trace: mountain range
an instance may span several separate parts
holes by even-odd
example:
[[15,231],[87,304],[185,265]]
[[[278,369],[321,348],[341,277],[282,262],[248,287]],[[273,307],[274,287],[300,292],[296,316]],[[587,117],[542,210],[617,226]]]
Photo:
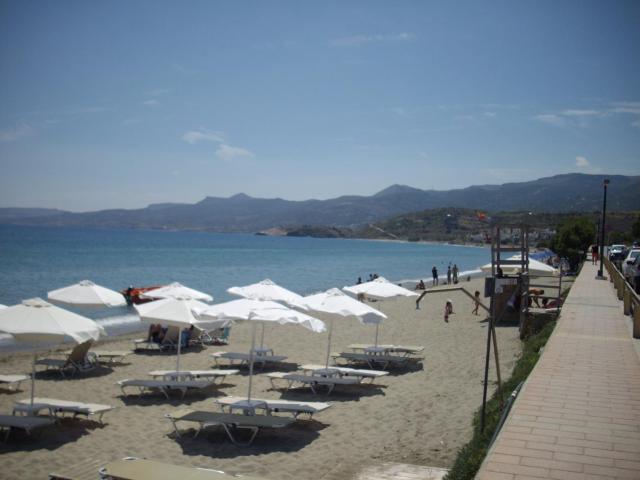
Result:
[[584,212],[601,210],[604,178],[609,178],[611,182],[608,188],[608,211],[630,211],[640,209],[640,176],[605,176],[573,173],[542,178],[533,181],[495,185],[481,185],[444,191],[424,190],[401,185],[393,185],[371,196],[343,196],[326,200],[291,201],[278,198],[270,199],[254,198],[242,193],[227,198],[207,197],[194,204],[162,203],[139,209],[115,209],[78,213],[53,209],[17,208],[0,208],[0,223],[5,224],[118,228],[134,228],[213,231],[218,232],[255,232],[275,227],[290,227],[302,225],[355,227],[382,220],[396,215],[436,208],[457,207],[493,212],[523,211],[544,212]]

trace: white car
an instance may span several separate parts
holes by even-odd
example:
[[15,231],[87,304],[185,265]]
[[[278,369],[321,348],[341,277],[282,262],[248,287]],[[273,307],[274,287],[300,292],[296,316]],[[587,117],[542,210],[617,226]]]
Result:
[[622,272],[624,276],[627,280],[630,280],[634,273],[632,267],[636,258],[640,255],[640,248],[632,248],[629,252],[622,265]]

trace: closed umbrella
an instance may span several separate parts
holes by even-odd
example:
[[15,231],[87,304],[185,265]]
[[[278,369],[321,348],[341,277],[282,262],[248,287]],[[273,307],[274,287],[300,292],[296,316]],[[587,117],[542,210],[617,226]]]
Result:
[[198,311],[198,317],[202,319],[244,321],[254,322],[252,332],[252,343],[250,353],[250,371],[248,393],[248,401],[251,402],[251,396],[255,346],[256,327],[258,322],[266,322],[278,324],[291,324],[300,325],[314,332],[322,332],[326,330],[324,323],[317,319],[301,312],[296,311],[276,302],[244,299],[240,299],[210,306],[203,310]]
[[[405,297],[418,296],[418,294],[402,287],[392,283],[382,277],[379,277],[371,281],[347,287],[343,287],[343,290],[356,295],[360,294],[364,294],[375,298],[382,299],[398,297]],[[379,326],[379,322],[376,326],[375,344],[376,348],[378,344]]]
[[[308,310],[302,296],[296,293],[278,285],[268,278],[257,283],[252,284],[240,287],[230,287],[227,292],[250,300],[271,301],[282,303],[292,308],[303,310]],[[263,348],[264,340],[265,325],[263,322],[260,343],[260,348]]]
[[[138,313],[142,322],[152,324],[159,324],[177,327],[181,332],[183,328],[188,328],[192,325],[202,329],[210,329],[225,326],[225,322],[222,321],[216,322],[201,320],[194,315],[193,311],[206,309],[209,305],[199,301],[188,298],[179,298],[167,298],[144,304],[134,306]],[[178,341],[176,367],[176,371],[180,372],[180,357],[182,340],[180,332],[178,337]]]
[[[104,329],[93,320],[68,311],[53,305],[39,298],[35,298],[24,301],[20,304],[0,310],[0,332],[11,334],[19,342],[60,343],[69,337],[78,344],[91,340],[97,340],[101,334],[105,334]],[[33,406],[35,373],[36,354],[34,358],[31,383],[31,403]]]
[[385,314],[345,294],[337,288],[333,288],[324,292],[304,297],[305,304],[310,310],[325,313],[331,314],[331,320],[329,326],[329,332],[328,343],[325,367],[328,369],[334,317],[343,318],[357,318],[362,324],[375,324],[377,325],[387,318]]
[[213,297],[205,293],[185,286],[177,282],[174,282],[168,285],[142,293],[139,297],[157,299],[168,298],[187,298],[195,300],[205,301],[209,302],[213,301]]
[[84,280],[79,283],[48,292],[47,296],[49,300],[67,305],[83,307],[115,307],[126,306],[126,301],[123,295],[117,292],[96,284],[88,280]]

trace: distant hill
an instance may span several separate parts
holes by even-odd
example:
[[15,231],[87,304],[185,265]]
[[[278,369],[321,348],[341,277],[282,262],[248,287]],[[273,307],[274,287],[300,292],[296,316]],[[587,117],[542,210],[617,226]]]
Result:
[[[303,225],[307,228],[317,226],[356,227],[380,221],[396,215],[430,209],[458,207],[491,211],[573,212],[596,211],[601,208],[603,175],[565,174],[526,182],[497,185],[484,185],[445,191],[423,190],[401,185],[393,185],[371,196],[343,196],[327,200],[290,201],[278,198],[272,199],[253,198],[245,194],[238,194],[228,198],[208,197],[195,204],[162,203],[139,209],[123,209],[78,213],[44,210],[35,215],[35,209],[0,209],[0,223],[32,225],[81,226],[108,228],[139,228],[228,232],[255,232],[275,227],[293,228]],[[613,175],[609,186],[608,209],[622,211],[637,210],[640,206],[640,177],[621,176]]]

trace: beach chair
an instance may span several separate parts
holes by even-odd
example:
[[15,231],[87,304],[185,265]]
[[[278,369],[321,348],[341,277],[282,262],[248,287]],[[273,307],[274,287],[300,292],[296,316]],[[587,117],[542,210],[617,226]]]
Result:
[[301,369],[306,373],[312,375],[333,375],[337,374],[341,377],[352,377],[356,378],[361,382],[368,378],[372,384],[374,380],[383,376],[388,376],[390,372],[378,370],[357,369],[330,365],[328,368],[321,365],[308,364],[302,366]]
[[199,333],[196,338],[191,340],[200,344],[204,345],[227,345],[229,342],[230,327],[226,327],[218,329],[209,332],[207,331],[198,329]]
[[276,381],[284,381],[286,384],[286,391],[299,385],[306,386],[310,388],[314,394],[318,394],[318,387],[327,387],[327,396],[333,391],[336,386],[341,385],[355,385],[360,384],[359,378],[349,377],[331,376],[307,375],[295,373],[279,372],[275,372],[267,374],[273,388],[277,389]]
[[[261,415],[251,415],[224,413],[217,413],[205,411],[183,410],[178,411],[164,416],[171,421],[177,437],[181,437],[180,433],[177,427],[177,422],[192,422],[198,424],[198,428],[194,436],[195,437],[205,428],[211,426],[222,426],[233,444],[241,446],[249,446],[253,441],[260,430],[266,428],[281,428],[289,426],[296,420],[289,418],[277,416]],[[250,438],[246,441],[240,441],[237,437],[237,432],[243,430],[250,431]]]
[[[0,375],[0,385],[7,385],[7,389],[14,391],[19,390],[21,382],[32,378],[28,375]],[[13,385],[13,388],[10,387]]]
[[192,390],[201,391],[212,386],[216,385],[215,380],[183,380],[185,379],[173,380],[168,379],[164,380],[146,379],[141,380],[135,379],[126,379],[115,383],[121,388],[123,395],[127,395],[125,388],[133,387],[138,388],[140,393],[159,391],[168,399],[170,391],[180,391],[183,400],[188,390]]
[[[177,480],[181,479],[196,480],[222,480],[236,478],[239,476],[225,474],[223,471],[205,468],[179,466],[145,459],[131,458],[126,458],[121,460],[110,462],[98,470],[101,479],[136,480]],[[260,480],[256,477],[252,477],[241,475],[242,480]]]
[[35,397],[33,401],[33,405],[31,405],[31,399],[25,399],[15,402],[13,414],[21,413],[29,415],[36,415],[44,410],[48,410],[49,414],[57,417],[66,414],[72,414],[73,418],[79,415],[85,416],[86,418],[93,417],[97,418],[98,423],[103,424],[103,415],[108,412],[114,410],[115,407],[109,405],[72,401],[39,397]]
[[90,340],[79,344],[68,353],[67,358],[45,358],[36,360],[35,365],[40,366],[45,366],[47,371],[53,369],[58,370],[64,379],[65,377],[65,372],[70,370],[72,374],[79,372],[84,372],[92,370],[97,367],[97,363],[93,357],[88,354],[92,341]]
[[267,415],[275,413],[291,413],[295,419],[302,415],[306,415],[311,419],[315,413],[321,412],[331,407],[331,403],[317,402],[294,401],[279,399],[266,399],[252,398],[250,402],[246,397],[240,397],[229,396],[214,399],[215,403],[218,404],[223,412],[233,413],[234,410],[240,410],[244,414],[254,414],[255,410],[264,410]]
[[144,350],[159,351],[176,350],[177,348],[180,335],[180,328],[173,326],[169,326],[161,342],[159,343],[140,338],[133,340],[134,346],[134,350]]
[[184,379],[189,380],[208,379],[212,379],[214,382],[219,379],[221,385],[228,375],[240,374],[240,370],[222,369],[211,369],[209,370],[180,370],[179,372],[174,370],[158,370],[149,372],[150,376],[155,378],[159,377],[166,380],[177,380]]
[[359,351],[367,353],[368,352],[378,352],[382,351],[385,353],[398,353],[407,355],[411,355],[420,353],[424,351],[424,346],[414,346],[392,345],[387,344],[379,345],[375,346],[370,344],[352,344],[347,347],[357,352]]
[[122,351],[116,351],[96,350],[94,351],[90,351],[88,355],[93,355],[98,363],[111,364],[115,363],[119,363],[123,361],[125,357],[133,353],[134,352],[130,350]]
[[383,370],[385,370],[390,367],[400,367],[418,363],[423,360],[423,357],[389,354],[376,354],[348,352],[330,354],[336,360],[343,360],[351,364],[366,364],[372,369],[376,369],[378,367]]
[[[216,352],[210,355],[214,360],[216,366],[220,366],[220,360],[227,360],[229,365],[235,365],[237,361],[239,366],[248,366],[250,361],[250,353],[230,352]],[[259,365],[263,367],[268,363],[280,363],[287,359],[287,357],[282,355],[262,354],[256,352],[253,357],[254,365]]]
[[0,416],[0,430],[5,430],[4,442],[6,442],[12,429],[17,429],[24,430],[29,436],[34,430],[54,424],[56,420],[47,417],[25,416],[8,415],[4,414]]

